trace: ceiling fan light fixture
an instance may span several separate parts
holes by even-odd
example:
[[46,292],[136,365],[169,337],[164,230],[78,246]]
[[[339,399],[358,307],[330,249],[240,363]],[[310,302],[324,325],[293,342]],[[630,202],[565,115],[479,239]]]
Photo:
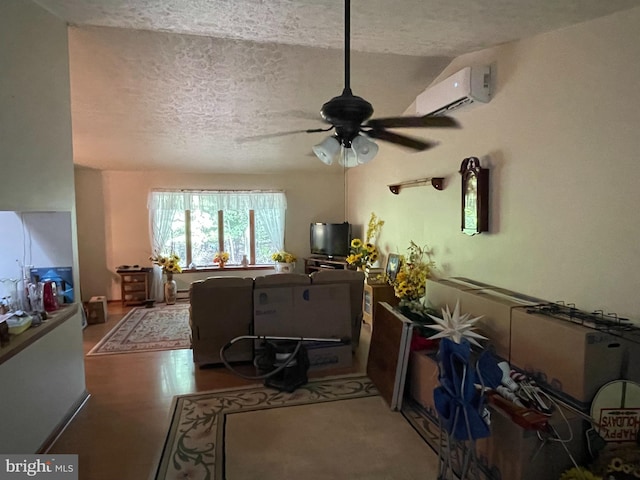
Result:
[[324,163],[327,165],[331,165],[335,157],[340,150],[341,146],[339,140],[334,136],[329,136],[319,144],[312,147],[312,150],[317,157]]
[[340,156],[339,161],[340,165],[345,167],[350,168],[358,166],[361,162],[359,161],[357,153],[351,148],[346,148],[346,146],[343,150],[343,154]]
[[360,134],[352,140],[352,147],[355,152],[357,156],[357,160],[359,164],[363,164],[367,163],[373,159],[376,155],[378,151],[378,145],[363,135]]

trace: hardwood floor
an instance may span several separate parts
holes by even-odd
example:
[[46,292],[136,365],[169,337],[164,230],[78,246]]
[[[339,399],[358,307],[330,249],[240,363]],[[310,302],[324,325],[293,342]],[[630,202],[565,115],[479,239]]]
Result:
[[[79,455],[79,480],[139,480],[153,477],[169,423],[169,413],[173,396],[255,383],[236,376],[223,367],[200,369],[193,364],[191,349],[85,357],[86,386],[91,397],[50,449],[50,453]],[[83,333],[85,355],[132,307],[121,307],[119,303],[110,303],[107,323],[87,326]],[[352,368],[311,373],[313,377],[365,371],[370,337],[370,327],[363,324],[360,346],[355,356]],[[253,374],[252,367],[245,365],[246,373]]]

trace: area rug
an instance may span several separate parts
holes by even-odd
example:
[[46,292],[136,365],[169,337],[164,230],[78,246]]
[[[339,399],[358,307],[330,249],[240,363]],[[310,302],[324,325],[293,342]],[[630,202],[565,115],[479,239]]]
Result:
[[174,305],[163,305],[151,308],[137,307],[132,309],[87,355],[88,356],[153,351],[190,348],[189,304],[176,304]]
[[222,480],[345,479],[362,478],[377,480],[437,478],[437,456],[399,412],[392,412],[369,379],[360,375],[321,379],[311,382],[290,394],[259,386],[215,391],[175,397],[172,407],[170,426],[155,476],[155,480]]

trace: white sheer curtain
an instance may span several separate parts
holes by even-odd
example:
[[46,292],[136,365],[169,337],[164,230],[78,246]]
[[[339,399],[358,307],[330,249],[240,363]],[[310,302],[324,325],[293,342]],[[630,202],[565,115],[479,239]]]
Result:
[[192,195],[198,195],[202,206],[206,206],[214,210],[254,210],[256,214],[256,220],[268,233],[274,251],[282,250],[284,246],[284,231],[285,211],[287,206],[285,192],[243,191],[222,191],[220,192],[192,192]]
[[285,209],[267,209],[263,210],[257,211],[256,216],[256,220],[265,230],[268,234],[271,242],[273,251],[279,251],[284,250],[284,229]]
[[284,192],[246,191],[191,191],[187,192],[181,192],[180,195],[188,196],[189,200],[193,197],[198,196],[201,206],[209,208],[212,210],[262,210],[279,209],[284,211],[287,205]]
[[[153,255],[160,254],[167,254],[172,252],[163,252],[164,247],[169,240],[171,235],[171,229],[173,221],[177,212],[183,212],[190,208],[191,197],[177,192],[167,192],[151,191],[148,197],[149,223],[151,250]],[[163,287],[162,270],[159,266],[154,266],[151,289],[152,296],[157,301],[162,301],[164,297]]]

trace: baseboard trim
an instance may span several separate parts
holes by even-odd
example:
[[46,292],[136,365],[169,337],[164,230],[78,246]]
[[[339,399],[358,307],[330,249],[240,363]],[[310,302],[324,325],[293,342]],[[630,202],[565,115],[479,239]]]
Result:
[[91,396],[86,389],[69,410],[63,418],[57,425],[52,432],[43,443],[36,453],[41,454],[46,454],[57,440],[83,407]]

